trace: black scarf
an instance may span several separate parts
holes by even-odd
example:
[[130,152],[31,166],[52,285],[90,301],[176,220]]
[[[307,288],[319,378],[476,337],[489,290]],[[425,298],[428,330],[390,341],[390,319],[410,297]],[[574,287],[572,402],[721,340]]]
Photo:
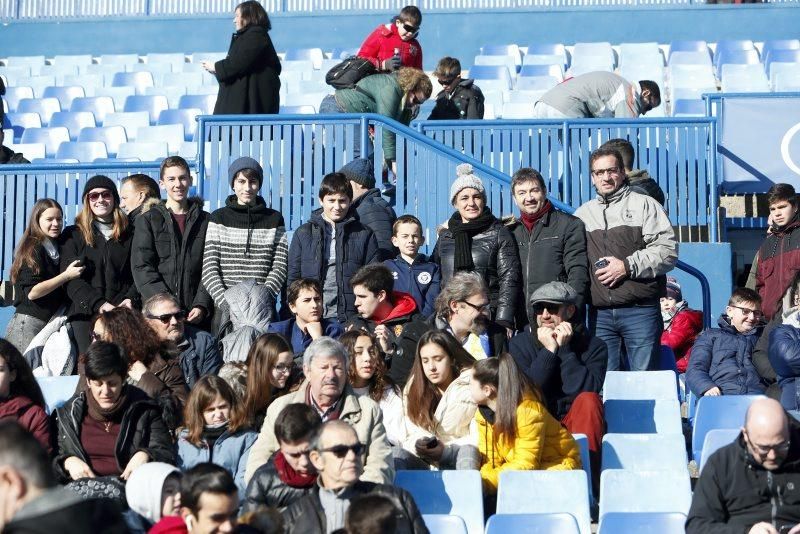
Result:
[[457,211],[452,215],[448,222],[448,226],[453,234],[455,243],[454,262],[454,272],[465,271],[473,271],[475,268],[472,255],[472,237],[488,229],[497,219],[491,212],[488,207],[485,207],[482,213],[475,219],[466,223],[462,222],[461,216]]

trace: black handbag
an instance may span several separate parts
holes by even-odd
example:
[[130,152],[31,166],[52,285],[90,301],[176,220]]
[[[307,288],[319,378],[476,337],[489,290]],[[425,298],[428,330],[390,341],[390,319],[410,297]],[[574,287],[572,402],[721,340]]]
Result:
[[325,82],[336,89],[344,89],[355,88],[357,82],[366,77],[375,74],[378,72],[375,66],[367,60],[357,56],[351,56],[331,68],[326,75]]
[[125,481],[115,476],[103,476],[92,478],[83,478],[69,482],[66,487],[79,495],[84,499],[90,499],[101,498],[110,499],[120,504],[124,510],[128,508],[125,489]]

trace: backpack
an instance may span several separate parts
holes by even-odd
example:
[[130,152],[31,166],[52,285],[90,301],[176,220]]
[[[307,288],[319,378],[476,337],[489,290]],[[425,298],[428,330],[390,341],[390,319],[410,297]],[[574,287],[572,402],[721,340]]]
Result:
[[326,75],[325,82],[336,89],[346,89],[355,88],[357,82],[366,77],[378,73],[377,69],[372,63],[365,59],[355,56],[351,56],[331,68]]

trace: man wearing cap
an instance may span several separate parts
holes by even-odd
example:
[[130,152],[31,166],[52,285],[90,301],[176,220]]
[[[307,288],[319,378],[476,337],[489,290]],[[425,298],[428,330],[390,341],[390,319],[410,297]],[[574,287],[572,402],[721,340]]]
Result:
[[211,213],[207,229],[202,269],[202,283],[213,299],[215,308],[222,311],[214,315],[213,333],[217,333],[228,308],[224,295],[226,290],[246,280],[254,279],[258,284],[267,286],[273,301],[266,304],[272,307],[287,278],[288,246],[283,215],[267,206],[263,198],[258,194],[263,182],[262,166],[254,159],[247,157],[239,157],[229,166],[229,178],[234,194],[227,198],[224,206]]
[[392,226],[397,218],[394,210],[382,196],[380,190],[375,187],[374,164],[371,159],[357,158],[341,168],[339,172],[345,175],[350,182],[353,192],[353,199],[350,209],[362,224],[372,230],[378,242],[379,252],[381,261],[395,257],[396,251],[391,241],[392,235]]
[[570,323],[576,311],[577,293],[569,284],[556,281],[543,285],[532,294],[530,301],[530,318],[531,330],[520,333],[510,340],[509,351],[526,376],[541,387],[547,402],[548,410],[565,425],[570,432],[587,435],[590,453],[599,454],[603,432],[604,422],[602,404],[599,395],[604,381],[608,356],[606,345],[602,340],[589,334],[582,323]]

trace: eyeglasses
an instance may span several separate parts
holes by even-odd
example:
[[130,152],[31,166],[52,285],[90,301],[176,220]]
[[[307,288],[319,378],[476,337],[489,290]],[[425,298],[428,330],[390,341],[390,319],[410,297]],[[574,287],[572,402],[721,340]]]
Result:
[[352,445],[336,445],[332,447],[322,449],[318,452],[328,452],[332,453],[335,457],[341,459],[345,458],[351,450],[355,456],[360,456],[365,448],[364,444],[360,443],[356,443]]
[[475,310],[480,313],[482,313],[487,310],[488,310],[490,306],[489,302],[479,305],[473,304],[465,300],[466,301],[460,301],[462,302]]
[[292,369],[292,365],[290,364],[278,364],[273,367],[273,370],[278,373],[290,373]]
[[619,173],[620,169],[617,167],[610,167],[612,168],[600,169],[596,169],[591,171],[592,176],[597,177],[601,177],[607,175],[615,175]]
[[752,315],[756,320],[764,316],[761,311],[738,306],[731,305],[730,307],[740,310],[743,316],[748,316]]
[[538,303],[533,306],[533,311],[535,315],[539,315],[545,310],[552,315],[556,314],[560,311],[561,304],[555,303]]
[[775,445],[757,445],[751,441],[748,434],[748,441],[753,449],[759,456],[763,457],[767,456],[769,452],[773,451],[777,454],[785,454],[789,449],[792,441],[788,440],[784,441]]
[[156,315],[147,314],[146,317],[153,320],[158,320],[166,325],[170,324],[173,317],[178,321],[182,321],[186,318],[186,314],[183,310],[173,313],[169,313],[156,316]]
[[411,25],[405,23],[402,25],[405,31],[415,35],[419,33],[420,29],[419,27],[415,27]]
[[286,456],[290,457],[293,459],[298,459],[302,457],[304,457],[308,455],[310,451],[308,450],[303,450],[305,451],[301,451],[289,453],[283,453],[285,457]]
[[94,202],[98,201],[101,197],[103,200],[112,200],[113,196],[110,191],[105,190],[100,192],[92,192],[88,194],[88,198],[90,202]]

